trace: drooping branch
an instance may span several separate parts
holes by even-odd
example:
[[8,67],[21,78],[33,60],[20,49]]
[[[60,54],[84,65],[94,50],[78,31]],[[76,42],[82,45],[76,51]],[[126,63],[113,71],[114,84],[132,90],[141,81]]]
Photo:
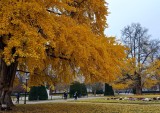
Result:
[[61,55],[56,55],[54,54],[55,48],[54,48],[49,45],[47,45],[47,47],[46,52],[49,57],[55,58],[59,58],[65,60],[71,61],[71,59],[66,57],[68,56],[63,53],[59,54]]
[[15,70],[18,72],[29,73],[30,73],[30,72],[22,70]]
[[48,12],[53,13],[57,15],[62,15],[62,13],[57,12],[53,11],[55,10],[47,9]]
[[0,36],[0,50],[4,50],[5,45],[6,46],[3,42],[3,36]]
[[83,1],[79,2],[76,0],[73,1],[79,6],[87,0],[81,0]]

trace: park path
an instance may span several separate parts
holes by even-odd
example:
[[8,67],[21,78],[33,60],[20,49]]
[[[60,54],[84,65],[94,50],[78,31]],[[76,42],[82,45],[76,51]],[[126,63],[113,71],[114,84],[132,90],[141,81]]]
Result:
[[[74,99],[75,98],[70,98],[66,100],[65,100],[61,98],[56,98],[58,97],[54,98],[54,96],[52,100],[51,99],[47,100],[42,100],[32,101],[28,101],[27,99],[26,104],[35,104],[48,103],[62,103],[70,101],[73,101]],[[87,97],[79,98],[76,100],[81,100],[92,99],[101,98],[104,96],[93,96],[91,97]],[[19,104],[24,104],[24,99],[20,99]],[[13,102],[14,104],[18,104],[16,102],[16,99],[14,99]]]

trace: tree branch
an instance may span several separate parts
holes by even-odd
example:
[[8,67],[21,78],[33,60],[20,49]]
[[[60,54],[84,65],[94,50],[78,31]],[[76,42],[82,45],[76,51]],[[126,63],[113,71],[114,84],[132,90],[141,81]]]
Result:
[[54,12],[53,10],[47,9],[48,12],[53,13],[58,15],[62,15],[62,13]]
[[30,72],[22,70],[17,70],[15,71],[26,73],[30,73]]

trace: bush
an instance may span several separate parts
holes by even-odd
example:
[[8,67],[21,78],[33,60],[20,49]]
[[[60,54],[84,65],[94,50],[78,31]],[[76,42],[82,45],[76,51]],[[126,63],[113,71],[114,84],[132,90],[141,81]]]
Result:
[[71,86],[70,84],[70,97],[72,98],[75,92],[77,91],[78,95],[78,97],[85,96],[87,95],[87,91],[86,86],[83,82],[82,84],[78,82],[74,82],[74,84],[73,82]]
[[48,96],[45,86],[40,86],[42,87],[38,87],[39,92],[38,90],[39,101],[40,100],[47,100],[48,98]]
[[86,96],[87,94],[87,89],[85,84],[83,84],[85,83],[81,84],[81,94],[80,92],[81,96]]
[[38,98],[38,94],[37,87],[33,86],[30,91],[29,94],[29,100],[37,100]]
[[96,90],[96,94],[104,94],[104,93],[103,89],[99,90]]
[[48,98],[48,96],[45,86],[33,86],[30,91],[29,96],[29,100],[47,100]]
[[136,94],[136,88],[133,88],[133,94]]
[[105,83],[105,91],[104,95],[107,96],[113,96],[114,94],[114,92],[112,86],[108,85],[110,84]]
[[143,93],[146,94],[144,93],[149,94],[160,94],[160,91],[142,91],[142,93]]

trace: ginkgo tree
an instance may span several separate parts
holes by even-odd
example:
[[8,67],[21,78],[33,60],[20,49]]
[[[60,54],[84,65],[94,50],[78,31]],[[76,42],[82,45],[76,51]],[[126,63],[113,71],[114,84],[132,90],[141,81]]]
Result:
[[12,103],[10,96],[16,72],[16,71],[25,72],[29,73],[29,83],[31,86],[40,85],[44,84],[44,82],[51,85],[54,80],[66,82],[70,83],[78,75],[77,72],[84,76],[85,80],[89,82],[98,81],[102,81],[106,82],[114,80],[117,76],[121,74],[121,70],[120,67],[122,67],[124,58],[125,58],[124,47],[115,41],[114,37],[106,37],[104,34],[104,30],[107,26],[106,21],[106,16],[108,15],[107,6],[105,0],[1,0],[0,3],[0,93],[1,99],[0,101],[2,105],[6,104],[10,105]]
[[152,62],[154,62],[159,54],[160,46],[160,42],[157,38],[157,40],[152,40],[150,39],[150,35],[148,35],[148,29],[147,29],[143,27],[138,23],[132,23],[132,24],[125,27],[124,28],[122,31],[122,41],[127,48],[128,46],[128,50],[126,51],[127,55],[127,60],[124,62],[126,66],[122,68],[124,77],[118,77],[118,83],[124,83],[120,85],[122,86],[120,87],[127,87],[125,86],[132,88],[136,91],[136,94],[142,94],[142,88],[146,88],[151,87],[156,84],[157,80],[153,77],[153,74],[154,70],[150,68],[152,68]]
[[[149,66],[149,70],[147,71],[152,72],[151,74],[152,78],[157,82],[153,83],[158,86],[159,90],[160,88],[160,60],[158,57],[156,60],[152,62]],[[148,85],[147,83],[146,85]]]

